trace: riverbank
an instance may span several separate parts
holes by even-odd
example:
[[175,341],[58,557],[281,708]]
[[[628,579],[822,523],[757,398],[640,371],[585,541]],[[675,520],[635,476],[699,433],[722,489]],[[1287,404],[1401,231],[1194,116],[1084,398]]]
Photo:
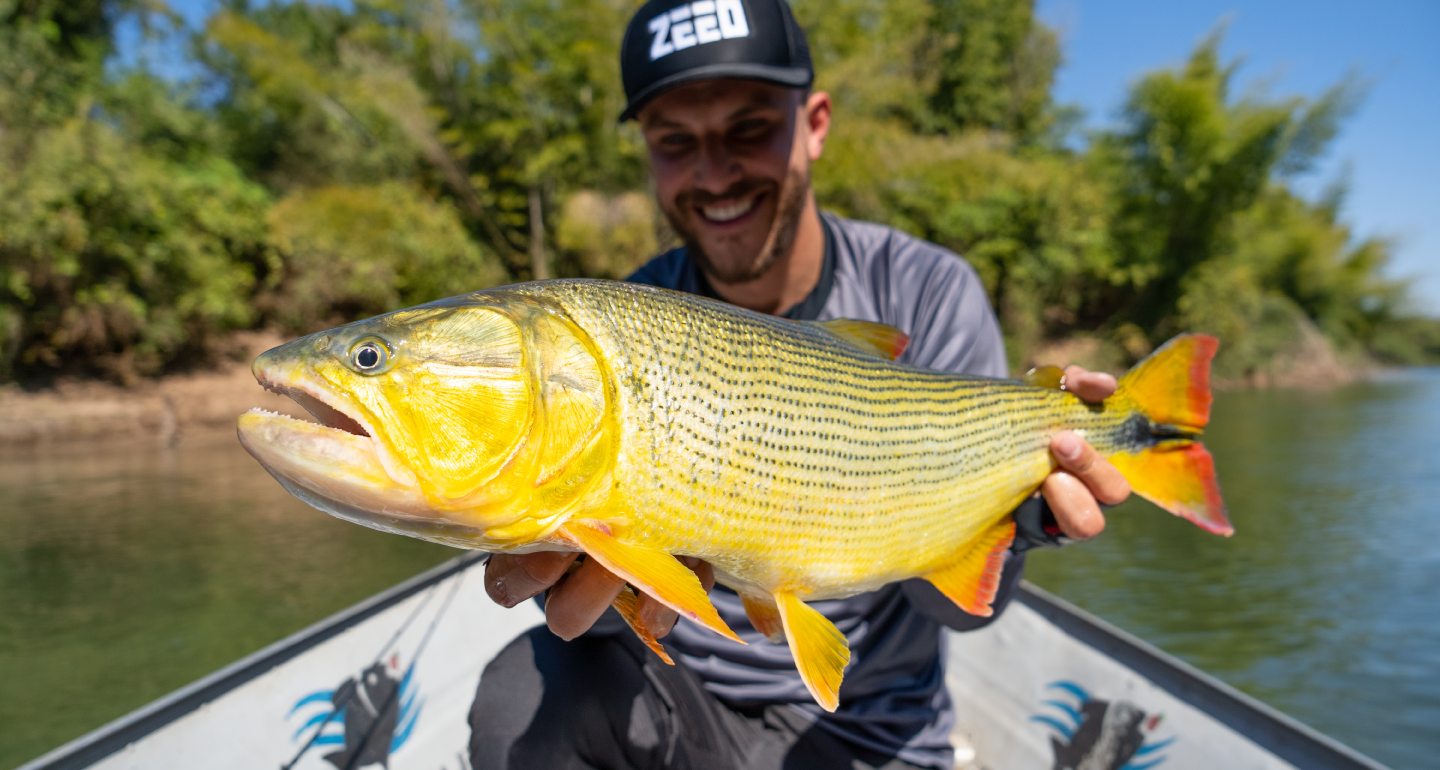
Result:
[[[128,388],[97,381],[66,381],[44,390],[28,392],[12,385],[0,387],[0,448],[23,448],[97,441],[138,441],[168,446],[180,443],[188,432],[213,432],[234,427],[237,416],[253,406],[295,416],[304,416],[303,410],[291,399],[262,390],[251,375],[248,363],[226,363],[215,370],[165,377]],[[276,332],[248,333],[237,339],[247,352],[246,361],[284,341]]]

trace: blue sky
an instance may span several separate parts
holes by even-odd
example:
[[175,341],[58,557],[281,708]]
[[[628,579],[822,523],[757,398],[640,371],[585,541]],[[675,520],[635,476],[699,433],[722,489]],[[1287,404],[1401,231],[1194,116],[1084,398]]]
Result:
[[[1265,82],[1273,96],[1317,95],[1355,69],[1372,85],[1358,113],[1351,118],[1317,170],[1299,182],[1302,191],[1313,192],[1348,174],[1350,192],[1342,215],[1357,237],[1386,237],[1396,243],[1389,275],[1412,280],[1417,310],[1440,316],[1440,142],[1435,138],[1440,132],[1440,0],[1370,0],[1366,2],[1323,0],[1199,0],[1170,3],[1151,0],[1039,0],[1039,18],[1060,31],[1065,62],[1057,77],[1055,99],[1085,107],[1092,127],[1109,123],[1122,102],[1126,87],[1145,71],[1181,64],[1197,42],[1223,23],[1227,25],[1222,54],[1243,59],[1236,86]],[[170,0],[171,6],[197,27],[215,4],[213,0]]]
[[1435,0],[1371,0],[1362,3],[1319,0],[1189,0],[1185,3],[1130,0],[1040,0],[1038,16],[1061,33],[1064,58],[1054,93],[1059,102],[1078,103],[1088,110],[1090,126],[1107,125],[1123,102],[1126,86],[1144,71],[1181,64],[1197,42],[1222,23],[1228,24],[1221,54],[1242,59],[1237,85],[1268,81],[1271,94],[1317,96],[1355,67],[1372,85],[1357,114],[1346,123],[1323,163],[1299,185],[1303,191],[1317,191],[1349,171],[1350,192],[1342,216],[1359,237],[1390,237],[1396,242],[1390,276],[1415,278],[1414,293],[1418,310],[1440,316],[1440,139],[1440,3]]

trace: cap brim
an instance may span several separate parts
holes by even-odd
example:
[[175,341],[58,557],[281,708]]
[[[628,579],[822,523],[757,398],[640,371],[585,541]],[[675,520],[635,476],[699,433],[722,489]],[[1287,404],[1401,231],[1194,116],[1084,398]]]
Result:
[[733,78],[758,81],[796,88],[809,86],[813,81],[813,72],[807,68],[737,63],[723,63],[692,68],[654,82],[635,95],[619,117],[619,123],[635,119],[638,113],[648,102],[666,91],[693,82],[712,79]]

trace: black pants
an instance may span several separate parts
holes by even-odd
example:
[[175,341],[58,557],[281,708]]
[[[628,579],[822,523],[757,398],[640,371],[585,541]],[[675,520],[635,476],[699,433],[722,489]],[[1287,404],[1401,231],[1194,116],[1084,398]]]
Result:
[[647,770],[654,768],[681,770],[916,770],[914,765],[852,745],[810,724],[800,713],[784,705],[764,706],[745,713],[730,709],[704,689],[698,677],[684,665],[668,666],[629,634],[562,641],[542,626],[523,634],[506,647],[485,669],[470,714],[472,763],[475,770]]

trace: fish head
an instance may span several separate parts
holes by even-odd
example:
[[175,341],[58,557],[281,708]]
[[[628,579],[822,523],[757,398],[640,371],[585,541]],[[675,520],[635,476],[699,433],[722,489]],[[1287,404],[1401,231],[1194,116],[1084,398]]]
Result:
[[254,409],[240,417],[241,444],[293,493],[326,512],[381,529],[484,550],[517,549],[543,539],[595,493],[613,461],[612,379],[591,339],[556,304],[526,292],[491,290],[406,309],[297,339],[260,355],[251,369],[261,385],[297,400],[321,423],[316,424]]

